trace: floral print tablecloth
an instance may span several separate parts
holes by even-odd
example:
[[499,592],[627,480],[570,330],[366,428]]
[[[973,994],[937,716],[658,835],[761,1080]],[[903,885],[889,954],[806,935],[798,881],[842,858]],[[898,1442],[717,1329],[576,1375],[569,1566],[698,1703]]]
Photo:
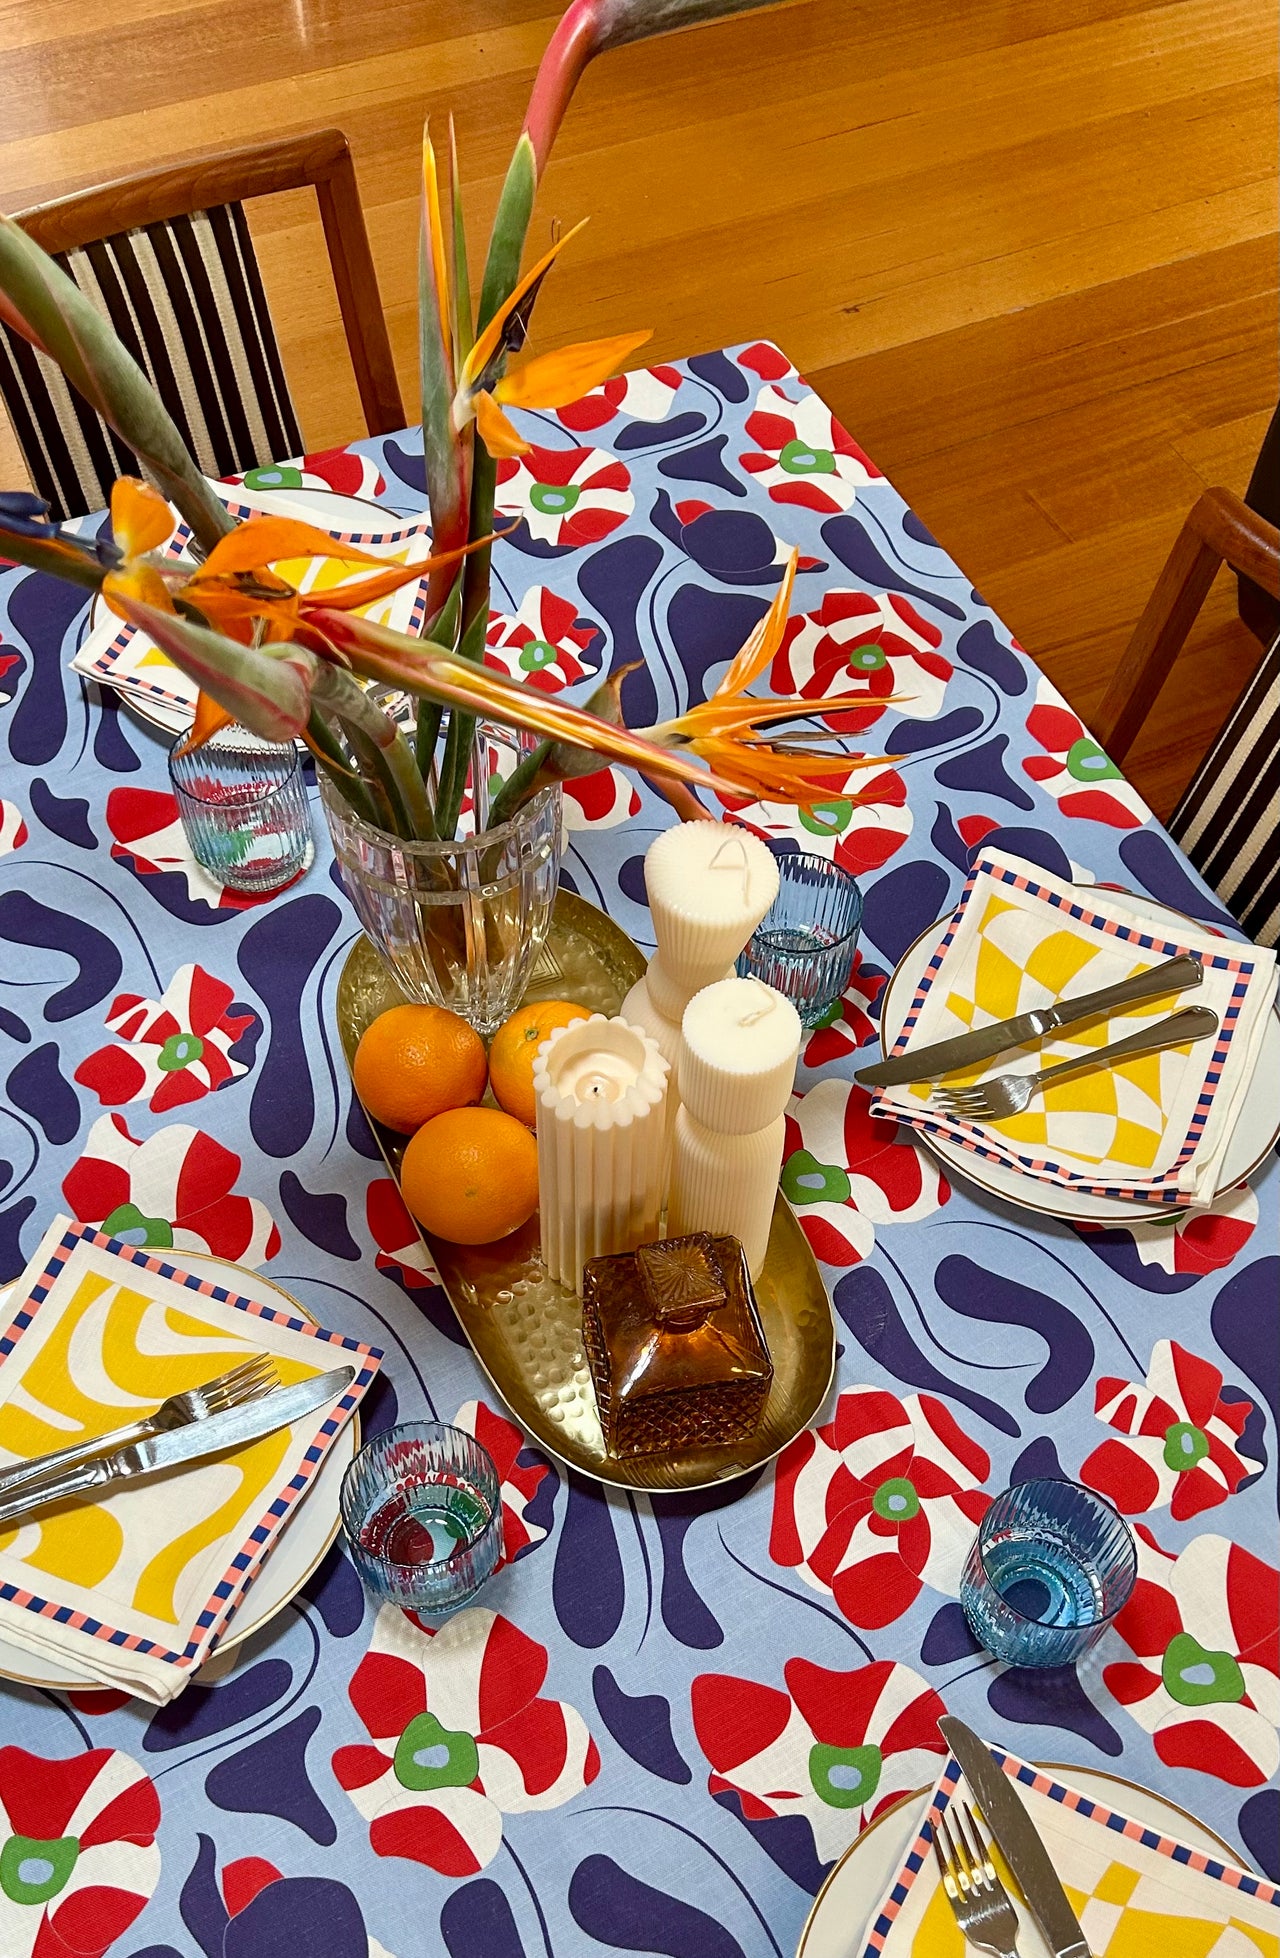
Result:
[[[263,1269],[333,1326],[387,1351],[365,1429],[428,1413],[472,1425],[499,1458],[504,1490],[505,1563],[478,1605],[429,1638],[368,1602],[337,1547],[288,1609],[159,1712],[107,1695],[0,1685],[0,1951],[4,1958],[419,1958],[567,1958],[636,1949],[684,1958],[788,1958],[824,1870],[879,1808],[936,1775],[944,1705],[1029,1757],[1099,1767],[1148,1783],[1199,1814],[1274,1877],[1280,1831],[1275,1470],[1278,1276],[1275,1163],[1205,1213],[1084,1231],[1017,1212],[947,1179],[907,1136],[873,1120],[851,1077],[896,958],[957,896],[976,846],[993,842],[1064,876],[1127,886],[1233,929],[1124,780],[917,518],[776,349],[762,342],[623,377],[557,415],[527,417],[534,452],[500,468],[499,509],[520,522],[497,552],[489,659],[552,692],[644,655],[626,698],[632,720],[656,720],[704,690],[769,603],[789,544],[802,550],[795,615],[772,678],[784,690],[852,696],[843,726],[872,760],[850,778],[871,800],[744,812],[769,837],[835,855],[867,889],[862,950],[844,1000],[804,1048],[783,1179],[830,1285],[841,1348],[827,1419],[768,1470],[702,1499],[606,1494],[527,1447],[478,1373],[353,1100],[332,1024],[336,980],[355,928],[323,838],[306,878],[267,905],[226,894],[188,858],[166,781],[163,742],[66,666],[86,623],[78,591],[21,571],[0,572],[0,1069],[0,1275],[15,1276],[58,1207],[138,1244],[212,1252]],[[1028,1472],[1084,1476],[1134,1516],[1142,1547],[1134,1601],[1080,1675],[1007,1669],[975,1650],[956,1600],[961,1554],[992,1493]],[[640,865],[668,806],[612,769],[573,786],[564,881],[650,943]],[[413,431],[253,476],[254,485],[331,488],[409,515],[424,506],[420,442]]]

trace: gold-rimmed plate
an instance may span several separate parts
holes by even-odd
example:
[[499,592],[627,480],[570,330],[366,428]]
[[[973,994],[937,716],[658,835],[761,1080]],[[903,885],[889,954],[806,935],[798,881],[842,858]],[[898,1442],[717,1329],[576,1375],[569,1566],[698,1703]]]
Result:
[[[658,1493],[704,1489],[751,1472],[776,1456],[818,1414],[834,1378],[835,1344],[830,1304],[816,1261],[791,1208],[778,1193],[765,1265],[754,1289],[775,1373],[761,1425],[749,1442],[621,1462],[607,1454],[581,1336],[581,1304],[575,1294],[548,1278],[541,1261],[538,1219],[491,1246],[460,1246],[424,1234],[424,1240],[474,1354],[503,1402],[541,1448],[596,1481]],[[612,1016],[646,967],[642,953],[607,915],[571,892],[558,892],[550,929],[523,998],[565,998]],[[405,1000],[371,943],[362,936],[351,949],[339,981],[337,1008],[340,1035],[349,1067],[363,1030],[378,1013]],[[396,1175],[406,1140],[369,1119],[389,1167]]]
[[[337,1536],[340,1525],[339,1495],[343,1474],[360,1447],[360,1418],[358,1408],[337,1435],[312,1485],[297,1506],[242,1605],[210,1658],[219,1658],[259,1631],[285,1607],[314,1573]],[[283,1308],[316,1325],[316,1317],[299,1299],[253,1269],[207,1254],[183,1251],[172,1254],[174,1263],[180,1267],[209,1268],[234,1276],[227,1287],[257,1303]],[[0,1676],[30,1686],[56,1690],[95,1689],[102,1682],[46,1659],[36,1661],[23,1647],[0,1638]],[[0,1322],[14,1286],[0,1287]]]
[[[797,1946],[796,1958],[860,1958],[874,1916],[919,1830],[932,1790],[924,1787],[905,1796],[877,1816],[836,1862],[814,1901]],[[1156,1792],[1116,1774],[1058,1763],[1036,1764],[1088,1796],[1170,1836],[1237,1867],[1247,1868],[1238,1852],[1188,1812]]]

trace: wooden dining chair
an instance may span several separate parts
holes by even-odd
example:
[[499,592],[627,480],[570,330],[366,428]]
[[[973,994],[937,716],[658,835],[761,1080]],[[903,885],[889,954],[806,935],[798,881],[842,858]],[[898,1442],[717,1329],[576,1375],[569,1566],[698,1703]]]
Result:
[[[316,193],[345,332],[368,431],[374,435],[403,427],[404,415],[348,141],[340,130],[329,129],[175,162],[19,212],[17,222],[60,263],[104,315],[153,383],[204,472],[216,478],[298,456],[303,443],[244,210],[250,198],[311,186]],[[140,473],[137,460],[48,360],[7,326],[0,333],[0,391],[37,490],[60,521],[104,506],[116,475]]]
[[[1277,638],[1266,653],[1196,771],[1166,827],[1246,931],[1260,944],[1275,945],[1280,939],[1280,642]],[[1274,599],[1280,598],[1280,531],[1225,488],[1211,488],[1200,497],[1183,526],[1092,723],[1098,740],[1114,762],[1122,762],[1171,670],[1219,570],[1226,564]]]

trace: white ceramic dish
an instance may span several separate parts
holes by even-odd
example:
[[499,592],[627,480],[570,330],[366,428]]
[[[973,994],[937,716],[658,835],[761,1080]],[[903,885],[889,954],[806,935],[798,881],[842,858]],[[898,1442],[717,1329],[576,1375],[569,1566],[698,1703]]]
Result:
[[[1096,1197],[1028,1177],[972,1154],[945,1138],[916,1131],[919,1140],[950,1169],[985,1191],[1014,1205],[1071,1221],[1130,1223],[1152,1212],[1138,1201]],[[1246,1180],[1257,1169],[1280,1137],[1280,1104],[1263,1086],[1280,1078],[1280,1010],[1270,1013],[1255,1072],[1253,1089],[1245,1098],[1227,1152],[1218,1191],[1225,1191]],[[891,1051],[929,960],[949,922],[950,913],[924,932],[902,955],[886,990],[881,1019],[881,1046],[886,1055]],[[1136,893],[1126,893],[1124,902],[1141,915],[1175,926],[1188,922],[1183,914]],[[1162,1219],[1173,1213],[1161,1210]]]
[[[216,1653],[224,1653],[263,1627],[291,1600],[316,1569],[336,1537],[340,1525],[339,1495],[343,1474],[360,1446],[360,1422],[358,1410],[342,1429],[324,1461],[314,1483],[298,1505]],[[48,1660],[37,1660],[32,1654],[0,1637],[0,1675],[26,1684],[60,1690],[92,1687],[98,1682]],[[177,1255],[181,1265],[218,1267],[234,1276],[233,1289],[256,1302],[284,1308],[314,1322],[314,1316],[300,1301],[256,1272],[211,1256],[185,1252]],[[14,1288],[11,1284],[0,1291],[0,1316],[4,1312]]]
[[[836,1863],[815,1901],[800,1938],[796,1958],[858,1958],[878,1905],[894,1878],[922,1822],[931,1791],[926,1789],[907,1796],[872,1823]],[[1089,1796],[1179,1840],[1240,1867],[1247,1867],[1230,1847],[1188,1813],[1161,1796],[1117,1775],[1044,1763]]]

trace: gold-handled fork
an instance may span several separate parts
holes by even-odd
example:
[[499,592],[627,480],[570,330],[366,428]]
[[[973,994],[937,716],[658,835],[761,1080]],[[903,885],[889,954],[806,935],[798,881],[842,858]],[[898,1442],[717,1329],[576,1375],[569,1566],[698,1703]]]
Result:
[[0,1499],[5,1499],[87,1460],[227,1410],[271,1392],[279,1383],[275,1362],[268,1354],[259,1353],[201,1386],[172,1395],[149,1414],[114,1431],[92,1437],[74,1445],[17,1463],[0,1472]]
[[[958,1851],[944,1813],[934,1822],[933,1845],[942,1885],[962,1933],[969,1943],[1000,1958],[1018,1958],[1018,1921],[970,1803],[963,1803],[968,1835],[957,1804],[953,1810]],[[939,1839],[946,1844],[945,1856]]]

